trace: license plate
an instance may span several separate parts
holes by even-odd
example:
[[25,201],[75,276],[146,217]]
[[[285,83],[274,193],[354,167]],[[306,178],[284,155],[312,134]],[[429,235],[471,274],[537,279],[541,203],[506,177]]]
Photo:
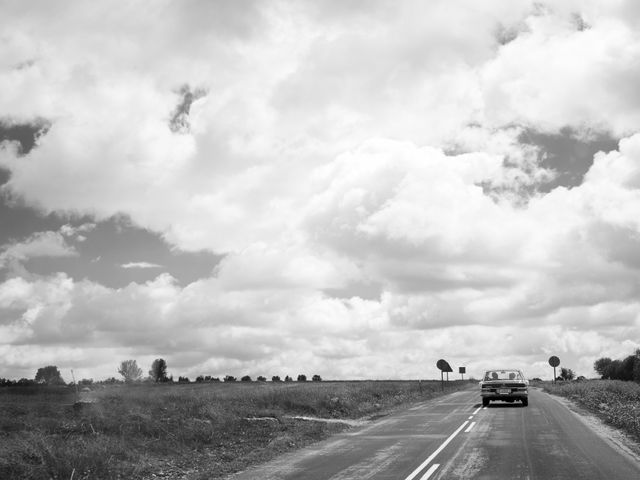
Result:
[[511,390],[509,389],[498,389],[497,393],[500,394],[510,394],[511,392]]

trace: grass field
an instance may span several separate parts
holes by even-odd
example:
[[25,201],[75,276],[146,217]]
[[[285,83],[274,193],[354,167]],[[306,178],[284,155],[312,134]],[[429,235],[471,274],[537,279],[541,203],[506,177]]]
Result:
[[556,384],[545,384],[544,389],[551,393],[569,398],[578,404],[601,417],[609,424],[626,432],[640,442],[640,384],[633,382],[627,382],[616,380],[594,380],[582,382],[560,382]]
[[[7,387],[0,390],[0,479],[117,479],[176,478],[199,479],[219,478],[288,451],[325,438],[348,427],[345,423],[300,420],[292,417],[303,416],[339,419],[361,419],[383,414],[394,408],[441,395],[440,382],[394,381],[367,382],[239,383],[114,386],[92,391],[89,397],[95,402],[76,404],[75,392],[68,387]],[[466,387],[468,382],[448,382],[447,392]]]

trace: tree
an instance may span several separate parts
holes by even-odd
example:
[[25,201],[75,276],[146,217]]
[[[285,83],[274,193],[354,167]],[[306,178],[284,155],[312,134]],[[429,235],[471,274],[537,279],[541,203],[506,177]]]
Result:
[[297,378],[297,381],[300,382],[306,382],[307,380],[307,379],[306,375],[302,374],[299,374]]
[[142,369],[138,367],[136,360],[123,360],[118,368],[118,372],[123,378],[126,383],[131,383],[137,381],[141,378],[143,373]]
[[603,380],[609,378],[610,372],[610,368],[612,361],[612,359],[608,357],[604,357],[599,359],[594,362],[594,370],[600,375]]
[[633,380],[637,382],[640,382],[640,349],[636,349],[635,354],[635,358],[636,358],[633,370]]
[[318,382],[322,381],[322,380],[321,376],[316,374],[317,375],[313,375],[312,380],[314,382]]
[[286,375],[288,376],[285,376],[284,382],[292,382],[293,380],[290,376]]
[[265,382],[267,381],[266,377],[262,376],[258,376],[257,379],[258,382]]
[[149,376],[156,382],[165,382],[169,380],[167,376],[167,365],[165,360],[161,358],[154,360],[152,364],[151,369],[149,372]]
[[190,383],[190,382],[189,378],[185,376],[186,377],[179,376],[178,381],[178,383]]
[[57,366],[50,365],[50,366],[43,367],[38,369],[35,378],[36,383],[51,385],[64,385],[65,383],[61,376]]
[[569,381],[574,379],[575,378],[575,374],[572,370],[568,368],[562,367],[561,370],[560,377],[562,380]]
[[223,381],[226,382],[236,382],[236,377],[230,375],[226,375]]
[[243,382],[251,382],[252,380],[250,376],[248,375],[246,375],[241,378],[242,383]]
[[275,375],[277,376],[272,376],[272,377],[271,381],[274,382],[280,382],[282,381],[280,377],[280,376]]
[[618,379],[622,380],[627,381],[633,380],[634,369],[636,361],[636,357],[634,355],[630,355],[624,359],[621,363],[620,367],[620,371]]

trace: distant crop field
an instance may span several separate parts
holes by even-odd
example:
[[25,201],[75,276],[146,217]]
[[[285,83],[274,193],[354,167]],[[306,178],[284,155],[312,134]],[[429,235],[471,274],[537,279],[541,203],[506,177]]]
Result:
[[[83,394],[87,403],[77,404],[74,390],[68,387],[0,387],[0,479],[118,479],[174,478],[203,479],[218,478],[272,458],[279,454],[323,439],[348,427],[346,423],[302,420],[300,416],[333,419],[361,419],[383,414],[394,408],[442,395],[440,382],[394,381],[365,381],[361,382],[228,383],[110,386]],[[446,393],[467,387],[470,383],[456,381],[447,383]]]
[[631,381],[607,380],[593,380],[582,382],[562,382],[555,384],[546,384],[544,387],[546,391],[569,398],[590,411],[597,414],[611,425],[624,431],[640,442],[640,384]]

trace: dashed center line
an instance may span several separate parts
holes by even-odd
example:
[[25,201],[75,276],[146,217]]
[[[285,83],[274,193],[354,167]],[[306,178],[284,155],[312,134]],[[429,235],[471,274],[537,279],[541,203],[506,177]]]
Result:
[[[412,480],[434,459],[468,424],[470,422],[466,421],[447,438],[438,448],[408,476],[405,480]],[[425,479],[424,475],[420,480]]]
[[439,464],[433,464],[421,478],[420,480],[428,480],[431,476],[438,468],[441,465]]
[[[467,421],[466,421],[459,427],[425,460],[408,476],[407,476],[405,480],[414,480],[423,470],[463,429],[467,434],[474,428],[477,422],[469,422],[479,411],[487,407],[480,406],[469,416]],[[439,468],[440,464],[433,464],[428,469],[420,478],[420,480],[428,480],[436,471]]]

